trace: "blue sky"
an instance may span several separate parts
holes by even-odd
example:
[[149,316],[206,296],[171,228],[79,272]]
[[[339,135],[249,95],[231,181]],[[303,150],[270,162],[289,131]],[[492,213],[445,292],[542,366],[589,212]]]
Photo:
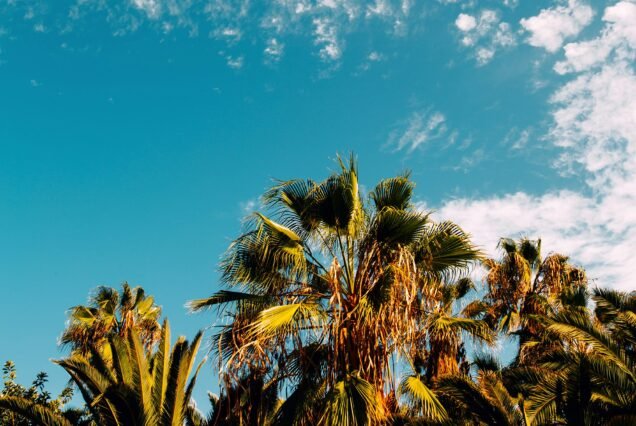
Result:
[[[4,291],[0,303],[0,360],[15,359],[23,382],[43,368],[52,376],[54,389],[64,384],[64,374],[48,362],[64,353],[56,346],[68,307],[85,302],[88,292],[97,285],[117,286],[125,280],[154,294],[173,324],[173,333],[190,335],[216,321],[212,315],[186,315],[184,302],[218,290],[216,264],[227,244],[240,230],[242,217],[258,207],[258,197],[274,178],[323,177],[333,168],[336,153],[356,152],[364,185],[409,169],[417,183],[418,206],[460,223],[489,251],[501,235],[543,237],[545,248],[569,253],[602,285],[634,290],[629,278],[636,270],[630,259],[636,247],[636,4],[631,1],[430,0],[425,2],[342,0],[257,2],[174,0],[63,1],[0,0],[0,278]],[[209,370],[198,388],[214,387]]]

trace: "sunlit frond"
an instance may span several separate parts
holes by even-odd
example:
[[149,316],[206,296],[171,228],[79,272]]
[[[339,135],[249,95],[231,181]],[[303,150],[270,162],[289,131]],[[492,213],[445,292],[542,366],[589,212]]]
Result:
[[318,323],[325,319],[325,313],[318,303],[308,301],[303,302],[275,306],[261,311],[257,318],[249,327],[249,331],[255,338],[268,338],[275,335],[289,333]]
[[435,393],[421,380],[420,376],[415,375],[411,375],[405,377],[401,382],[399,388],[399,392],[408,402],[411,408],[417,411],[427,419],[435,421],[442,421],[448,419],[448,414]]

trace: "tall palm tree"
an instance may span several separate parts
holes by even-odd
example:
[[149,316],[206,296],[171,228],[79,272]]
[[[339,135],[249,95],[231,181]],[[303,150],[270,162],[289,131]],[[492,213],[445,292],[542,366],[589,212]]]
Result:
[[[431,338],[436,332],[429,315],[440,310],[445,285],[458,279],[481,256],[465,232],[453,222],[436,223],[412,205],[413,182],[405,175],[380,181],[366,200],[360,194],[357,167],[352,157],[347,164],[340,159],[340,170],[321,182],[298,179],[279,183],[263,195],[268,215],[257,213],[252,216],[245,233],[231,244],[222,262],[223,281],[231,288],[190,304],[194,311],[214,306],[227,308],[229,322],[214,339],[223,374],[229,382],[238,384],[244,378],[264,370],[267,379],[288,392],[287,400],[279,409],[278,418],[292,419],[298,424],[379,424],[395,412],[401,370],[397,357],[412,359],[431,345]],[[430,419],[442,419],[445,415],[431,389],[416,394],[426,399],[424,415]],[[476,319],[469,331],[483,328]],[[449,324],[443,318],[436,325]]]
[[132,288],[125,282],[120,293],[116,289],[104,286],[98,287],[89,299],[88,305],[73,306],[70,310],[68,322],[60,340],[61,344],[70,346],[73,352],[83,355],[89,355],[93,346],[109,348],[105,344],[110,336],[117,335],[125,338],[134,327],[140,337],[145,348],[149,349],[160,339],[161,327],[159,322],[161,315],[161,308],[156,305],[152,296],[147,296],[143,288],[139,287]]
[[[585,271],[569,263],[568,257],[554,252],[542,259],[541,252],[541,239],[535,241],[523,238],[518,241],[503,237],[497,246],[502,252],[501,260],[486,259],[483,263],[487,270],[485,279],[487,286],[487,293],[484,299],[485,320],[493,327],[503,332],[519,336],[520,347],[524,347],[524,343],[539,336],[542,330],[540,323],[535,320],[536,315],[546,315],[552,306],[560,302],[564,293],[576,292],[579,287],[585,288],[587,283]],[[531,356],[532,349],[526,345],[527,353],[519,355]]]

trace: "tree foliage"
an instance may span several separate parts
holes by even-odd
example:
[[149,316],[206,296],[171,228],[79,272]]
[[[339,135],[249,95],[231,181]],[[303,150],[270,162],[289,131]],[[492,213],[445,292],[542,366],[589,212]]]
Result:
[[[201,332],[190,342],[182,337],[171,344],[169,324],[161,322],[161,308],[141,289],[123,285],[122,291],[100,286],[86,305],[73,307],[60,343],[71,346],[70,356],[54,362],[65,370],[85,403],[84,408],[65,407],[73,392],[67,388],[55,400],[44,388],[46,374],[40,374],[29,388],[17,384],[14,364],[4,364],[4,387],[0,395],[0,424],[14,426],[48,425],[274,426],[451,425],[636,425],[636,293],[589,287],[585,271],[560,253],[543,254],[541,240],[501,238],[498,257],[486,258],[457,223],[436,220],[413,204],[414,184],[408,174],[382,180],[365,195],[360,187],[357,164],[353,158],[338,161],[338,169],[324,180],[299,179],[278,182],[263,195],[263,210],[250,216],[242,233],[231,243],[220,264],[223,288],[207,297],[189,302],[190,311],[216,310],[222,320],[211,337],[210,351],[219,374],[219,395],[209,394],[209,410],[205,415],[191,398],[200,367],[195,359],[203,338]],[[515,358],[503,364],[491,348],[500,340],[517,342]],[[470,273],[479,265],[486,271],[482,280]]]

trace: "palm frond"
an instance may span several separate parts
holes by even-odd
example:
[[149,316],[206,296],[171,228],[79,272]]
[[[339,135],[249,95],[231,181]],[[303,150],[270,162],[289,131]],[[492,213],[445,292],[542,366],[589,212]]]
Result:
[[410,206],[411,198],[415,184],[409,179],[409,174],[404,175],[382,180],[374,189],[370,194],[370,196],[374,203],[377,211],[379,212],[388,207],[398,210],[407,210]]
[[276,306],[271,307],[260,312],[257,319],[251,324],[249,328],[252,335],[259,338],[268,338],[278,334],[283,334],[291,332],[316,323],[324,319],[325,314],[319,304],[311,301],[303,301],[305,302],[294,303]]
[[399,387],[399,393],[402,397],[406,398],[410,407],[418,412],[428,420],[441,421],[448,419],[448,414],[436,395],[421,379],[419,375],[408,375],[402,380]]
[[228,304],[234,302],[241,302],[245,301],[252,302],[266,302],[270,300],[270,297],[256,294],[234,291],[222,290],[206,298],[193,300],[187,303],[187,308],[192,312],[196,312],[220,305]]
[[326,405],[322,421],[325,425],[342,426],[363,426],[380,424],[385,416],[381,403],[378,399],[375,388],[368,382],[354,374],[349,374],[343,380],[336,382],[334,386],[327,396]]

